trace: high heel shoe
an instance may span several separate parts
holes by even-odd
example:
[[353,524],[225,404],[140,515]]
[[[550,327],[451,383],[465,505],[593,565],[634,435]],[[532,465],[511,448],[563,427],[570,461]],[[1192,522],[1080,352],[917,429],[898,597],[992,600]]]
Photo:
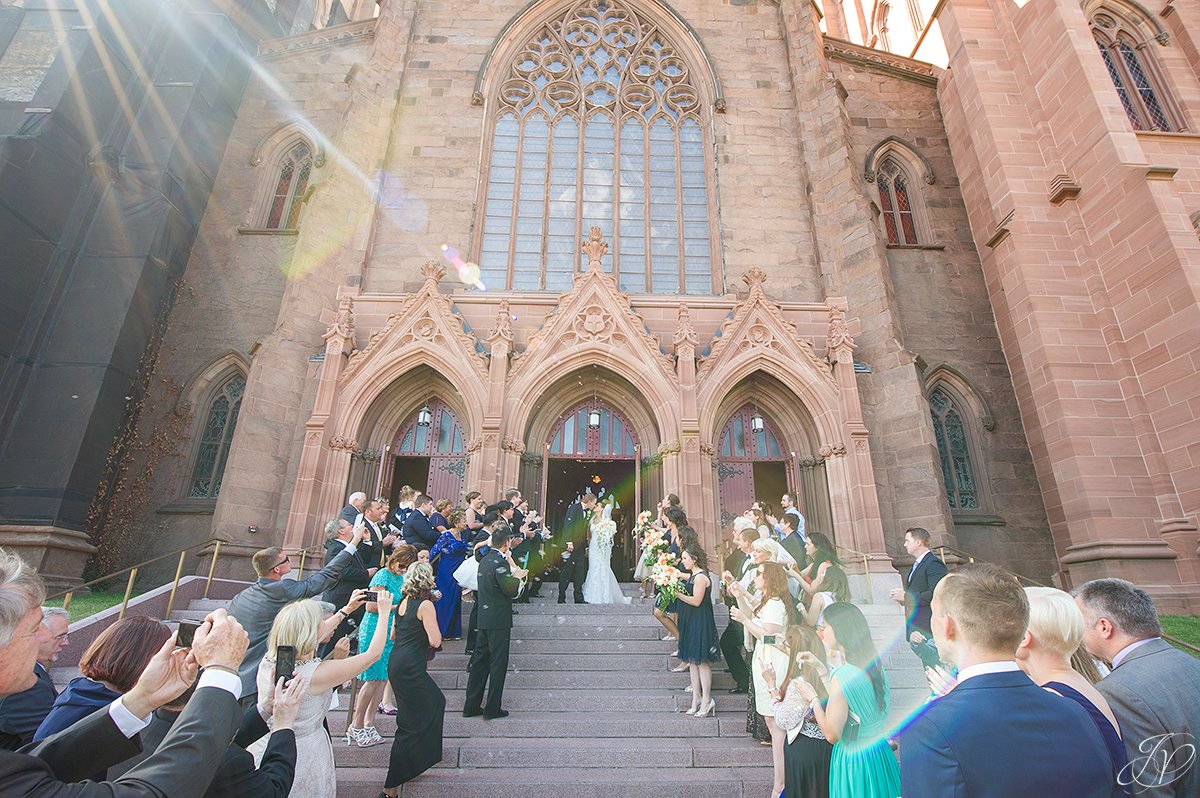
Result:
[[715,699],[711,699],[709,703],[699,711],[695,713],[694,717],[700,718],[707,717],[715,710],[716,704]]
[[690,709],[686,711],[686,714],[690,716],[694,716],[697,712],[699,708],[698,704],[693,704]]

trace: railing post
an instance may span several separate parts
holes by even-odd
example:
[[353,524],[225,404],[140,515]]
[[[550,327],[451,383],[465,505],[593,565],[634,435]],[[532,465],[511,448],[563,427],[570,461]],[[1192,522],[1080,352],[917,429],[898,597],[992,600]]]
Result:
[[130,600],[135,580],[139,569],[135,567],[130,572],[124,596],[118,618],[118,620],[122,620],[125,616],[128,604]]
[[220,552],[222,544],[222,540],[217,540],[214,548],[205,586],[204,598],[208,598],[211,585],[217,562]]
[[62,607],[64,611],[69,609],[71,603],[73,599],[73,595],[74,591],[69,591],[64,595]]
[[176,571],[164,618],[169,619],[173,609],[177,591],[185,561],[186,551],[181,551],[179,557]]
[[869,567],[869,555],[863,552],[863,564],[868,594],[868,603],[874,603],[873,596],[871,574]]
[[303,580],[303,575],[305,566],[305,562],[307,554],[307,549],[301,549],[297,576],[295,578],[299,581]]
[[346,723],[349,730],[353,725],[353,716],[359,689],[359,680],[357,677],[352,680],[352,684],[347,711]]

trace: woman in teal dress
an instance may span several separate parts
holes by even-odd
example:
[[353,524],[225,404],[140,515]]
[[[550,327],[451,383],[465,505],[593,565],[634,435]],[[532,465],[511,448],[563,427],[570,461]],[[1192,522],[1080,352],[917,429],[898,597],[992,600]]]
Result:
[[[362,681],[356,701],[352,722],[346,733],[347,745],[353,743],[361,747],[369,747],[384,741],[374,725],[374,718],[388,681],[388,663],[393,643],[391,629],[395,611],[394,606],[388,618],[389,632],[383,655],[358,677]],[[397,544],[384,567],[376,572],[370,583],[370,590],[384,589],[394,596],[400,596],[405,572],[417,559],[417,550],[409,544]],[[375,602],[369,602],[359,628],[359,651],[365,651],[373,636],[379,617]]]
[[834,744],[830,761],[829,798],[897,798],[901,793],[900,771],[896,758],[887,741],[887,717],[890,701],[890,691],[864,616],[854,604],[836,601],[827,607],[824,614],[825,628],[820,633],[827,651],[830,669],[809,653],[800,655],[821,673],[829,692],[827,704],[813,697],[811,703],[816,720],[827,740]]

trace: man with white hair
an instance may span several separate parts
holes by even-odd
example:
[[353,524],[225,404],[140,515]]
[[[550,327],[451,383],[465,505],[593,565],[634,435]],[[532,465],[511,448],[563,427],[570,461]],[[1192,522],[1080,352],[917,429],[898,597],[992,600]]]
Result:
[[37,680],[34,686],[20,693],[0,698],[0,748],[14,751],[31,742],[38,727],[49,712],[58,694],[50,674],[50,669],[62,650],[68,643],[69,613],[61,608],[42,607],[42,626],[38,631],[38,647],[37,658],[34,668]]
[[360,491],[349,494],[347,506],[342,509],[339,516],[352,526],[355,524],[358,517],[363,511],[363,507],[366,501],[367,497],[366,493]]
[[[174,633],[150,661],[134,687],[111,704],[65,730],[19,752],[0,751],[0,782],[5,798],[197,798],[205,793],[242,717],[236,700],[241,686],[236,674],[248,641],[242,627],[222,609],[208,614],[189,649],[175,649]],[[45,597],[44,585],[31,566],[9,551],[0,548],[0,698],[27,690],[36,680],[34,669],[43,623],[41,605]],[[87,782],[88,776],[124,761],[141,750],[138,733],[148,725],[153,711],[178,697],[195,681],[198,668],[203,670],[194,695],[157,751],[143,763],[113,782]]]

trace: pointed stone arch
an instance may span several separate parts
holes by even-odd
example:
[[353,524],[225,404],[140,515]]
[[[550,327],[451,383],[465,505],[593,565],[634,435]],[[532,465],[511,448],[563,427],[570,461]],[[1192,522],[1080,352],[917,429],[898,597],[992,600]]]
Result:
[[[494,96],[497,82],[504,79],[504,66],[519,50],[536,29],[565,12],[569,7],[581,5],[580,0],[532,0],[503,26],[483,60],[477,74],[472,99],[474,105],[483,105],[487,97]],[[696,30],[671,6],[658,0],[621,0],[621,2],[645,17],[666,33],[683,51],[691,66],[706,78],[701,82],[704,98],[716,112],[725,112],[725,100],[714,64]]]
[[951,365],[942,363],[928,370],[923,376],[926,397],[940,384],[945,384],[968,406],[981,428],[989,432],[994,431],[996,423],[995,417],[984,395],[976,387],[973,382],[960,371]]
[[249,376],[251,364],[250,360],[245,354],[231,349],[217,355],[196,372],[179,393],[176,405],[176,413],[193,413],[198,406],[202,405],[215,384],[222,381],[235,371],[239,372],[245,377]]

